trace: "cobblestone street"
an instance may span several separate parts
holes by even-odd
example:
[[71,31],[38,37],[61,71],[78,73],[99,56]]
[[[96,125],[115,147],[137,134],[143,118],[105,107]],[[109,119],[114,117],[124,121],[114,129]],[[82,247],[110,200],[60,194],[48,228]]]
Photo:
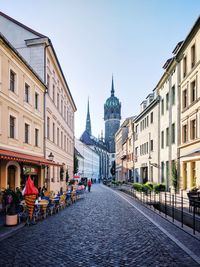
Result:
[[18,233],[12,237],[3,241],[0,246],[0,266],[72,266],[92,267],[99,266],[103,267],[116,266],[154,266],[189,266],[194,267],[199,265],[187,254],[151,222],[136,209],[113,192],[101,185],[93,185],[91,193],[86,193],[85,198],[78,201],[74,204],[57,214],[42,221],[31,227],[25,227]]

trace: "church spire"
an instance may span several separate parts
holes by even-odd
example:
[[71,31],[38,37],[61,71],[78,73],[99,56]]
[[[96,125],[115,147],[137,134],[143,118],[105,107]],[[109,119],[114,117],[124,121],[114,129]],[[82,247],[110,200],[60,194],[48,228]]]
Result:
[[91,122],[90,118],[89,103],[89,96],[88,98],[88,102],[87,111],[86,126],[86,130],[91,136]]
[[111,96],[114,96],[114,87],[113,74],[112,77],[112,81],[111,92]]

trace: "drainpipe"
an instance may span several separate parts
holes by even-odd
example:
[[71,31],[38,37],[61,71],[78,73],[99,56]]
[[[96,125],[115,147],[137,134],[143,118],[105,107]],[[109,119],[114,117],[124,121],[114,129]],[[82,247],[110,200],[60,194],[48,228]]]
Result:
[[[43,145],[44,153],[44,158],[46,158],[46,97],[48,88],[47,90],[46,88],[44,95],[44,141]],[[46,84],[46,51],[47,47],[51,46],[48,44],[49,45],[45,45],[44,50],[44,76],[43,78],[45,86]]]

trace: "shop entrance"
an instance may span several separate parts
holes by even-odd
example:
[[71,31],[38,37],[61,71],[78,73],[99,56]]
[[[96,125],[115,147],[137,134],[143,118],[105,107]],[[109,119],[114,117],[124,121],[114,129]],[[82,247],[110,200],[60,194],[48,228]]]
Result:
[[24,187],[27,179],[28,179],[29,175],[30,176],[34,183],[35,187],[39,188],[38,187],[39,181],[38,182],[39,178],[39,170],[37,166],[32,166],[24,165],[23,168],[23,174],[21,178],[21,186]]
[[12,190],[15,190],[16,184],[15,186],[16,171],[16,167],[12,165],[11,164],[8,168],[8,182],[7,182],[8,184],[8,188]]

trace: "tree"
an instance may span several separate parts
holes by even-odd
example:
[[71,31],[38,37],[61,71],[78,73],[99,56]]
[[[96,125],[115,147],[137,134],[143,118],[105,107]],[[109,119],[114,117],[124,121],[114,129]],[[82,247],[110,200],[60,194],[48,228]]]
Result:
[[74,153],[74,168],[73,172],[74,174],[78,173],[79,167],[79,162],[77,157]]
[[115,167],[115,162],[114,160],[111,168],[110,171],[112,175],[113,176],[114,176],[116,172]]
[[178,181],[178,176],[176,164],[174,161],[172,164],[172,170],[171,181],[174,188],[177,189]]

